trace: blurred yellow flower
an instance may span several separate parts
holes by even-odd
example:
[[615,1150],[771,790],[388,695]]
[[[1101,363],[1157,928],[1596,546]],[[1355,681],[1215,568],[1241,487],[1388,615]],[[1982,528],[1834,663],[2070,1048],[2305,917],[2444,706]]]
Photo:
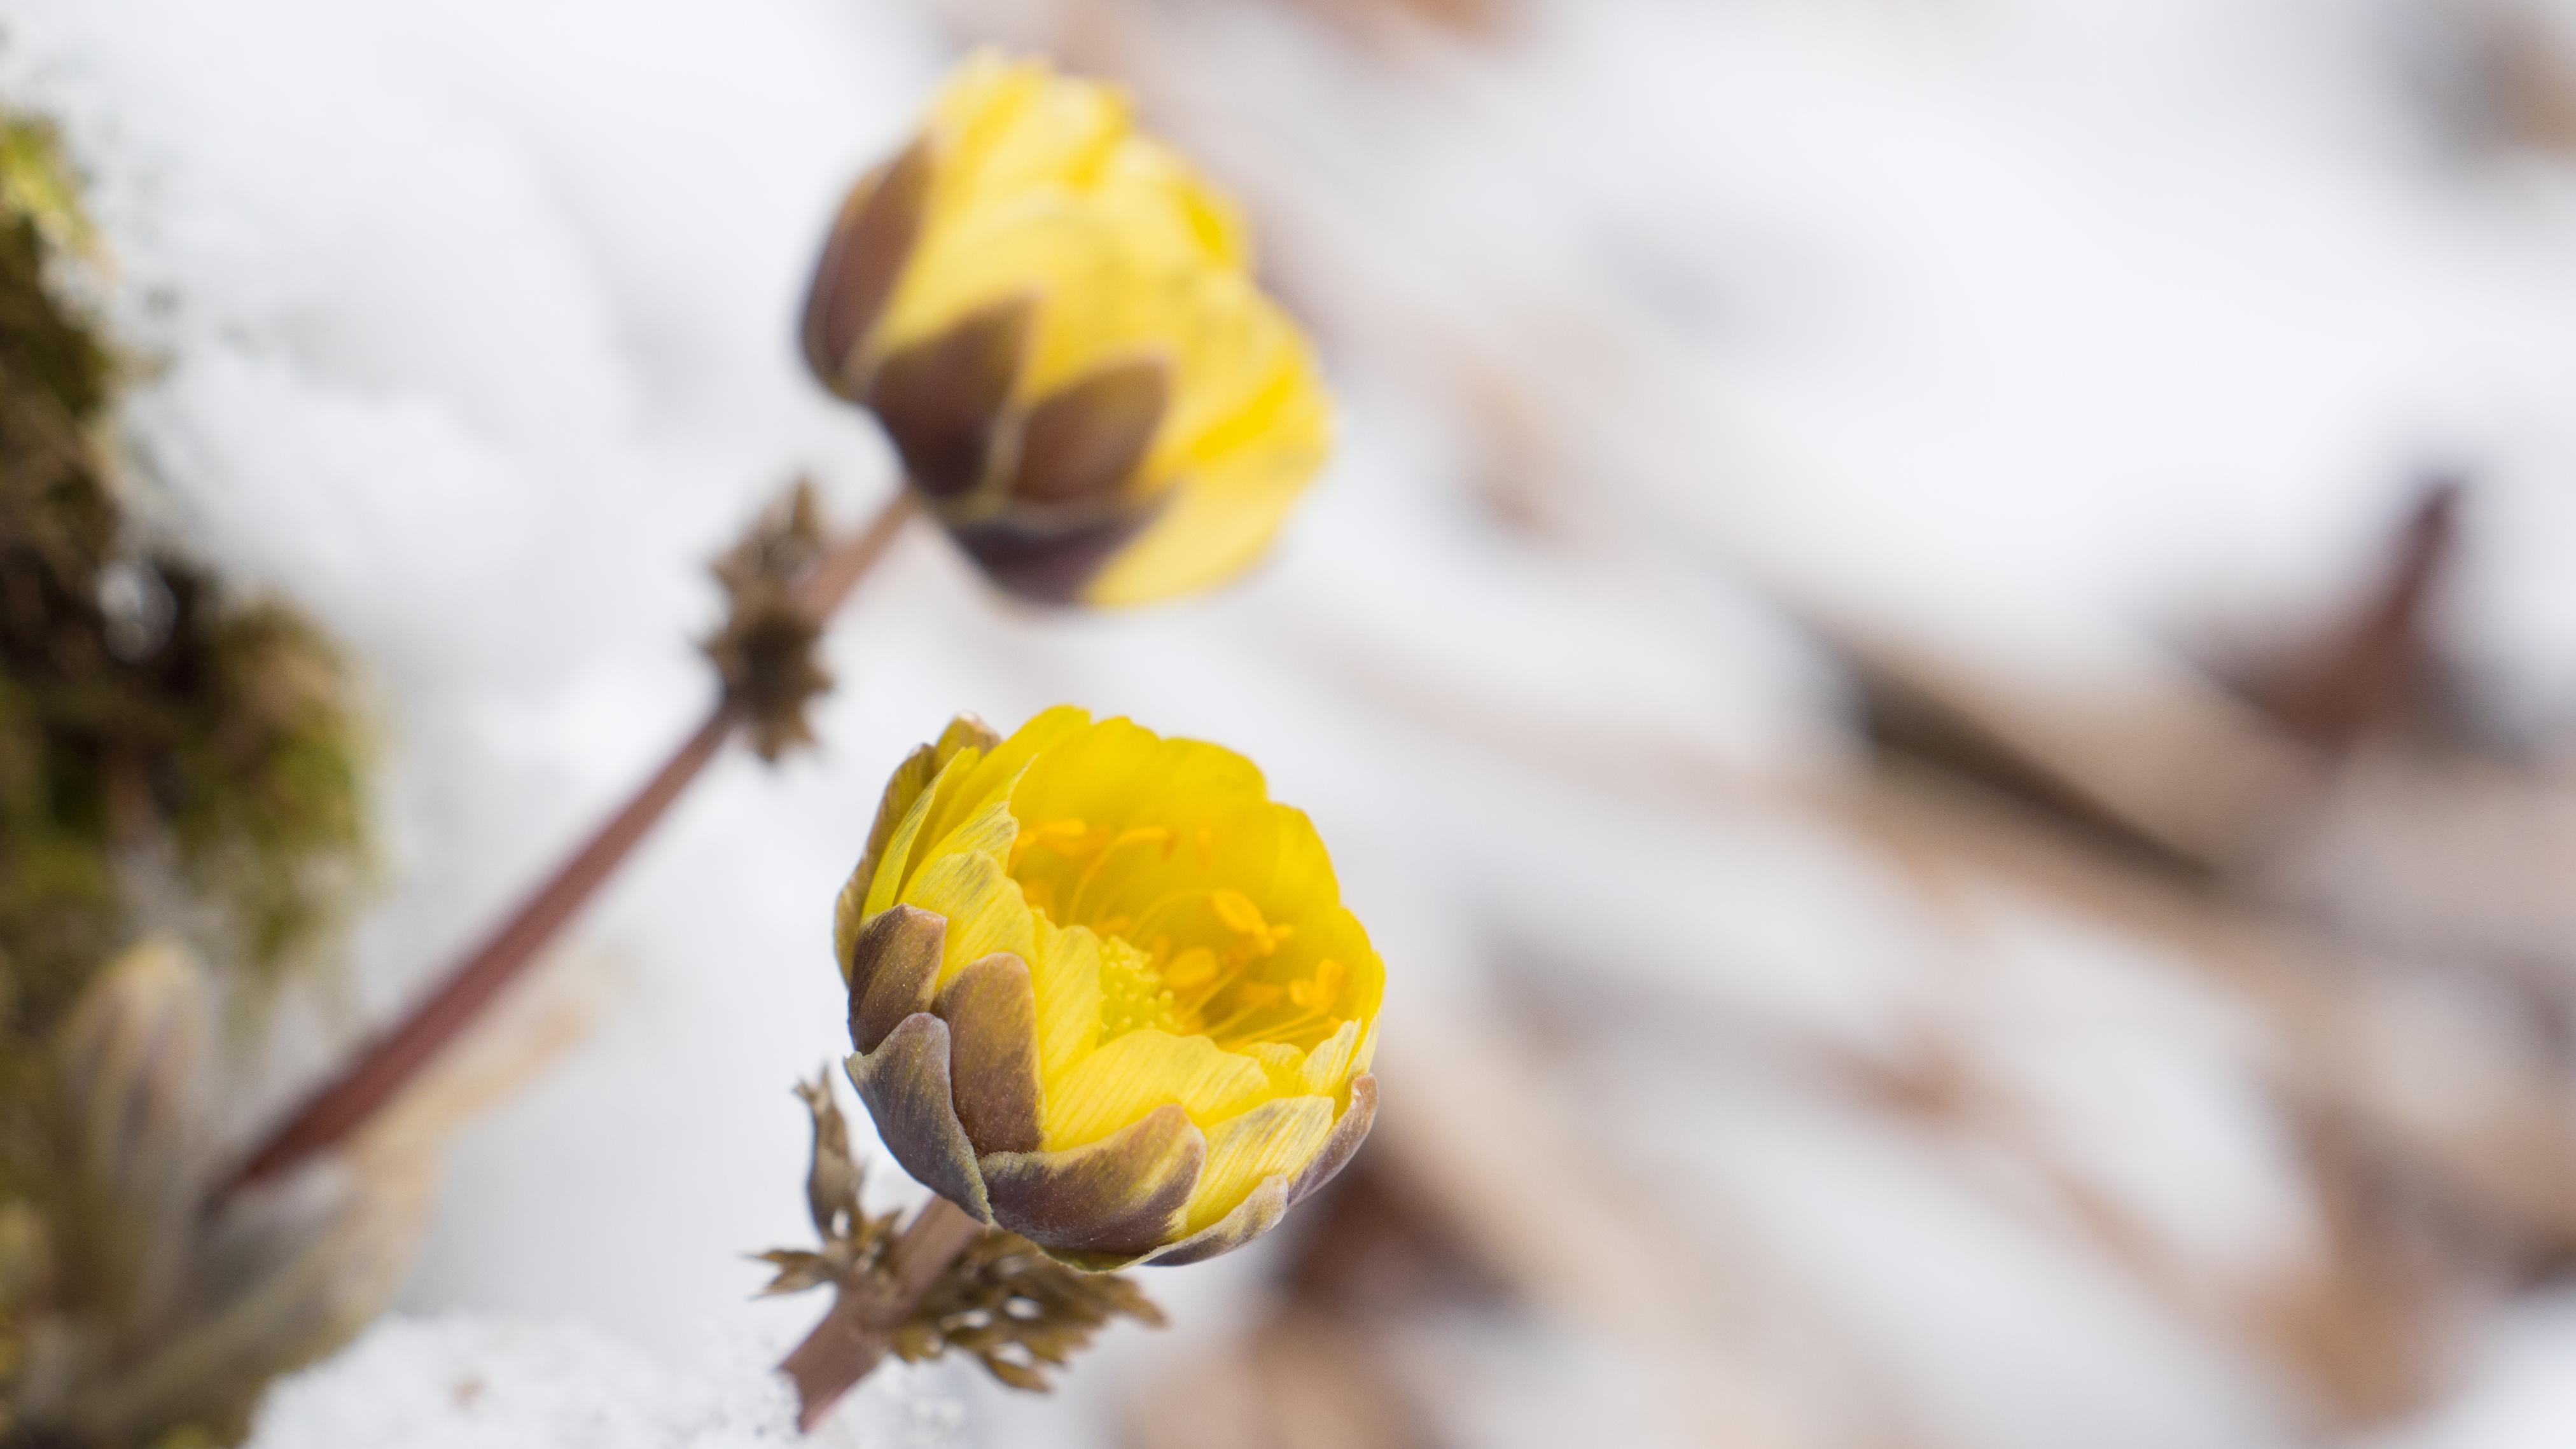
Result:
[[1133,129],[1126,99],[1115,89],[988,53],[969,59],[945,86],[912,145],[853,187],[827,244],[808,299],[803,336],[809,364],[829,388],[875,411],[890,433],[916,490],[999,585],[1034,600],[1112,605],[1150,602],[1222,584],[1257,560],[1330,449],[1330,405],[1307,339],[1251,278],[1249,240],[1236,210],[1171,149]]
[[1384,969],[1359,922],[1344,908],[1326,851],[1304,813],[1270,801],[1259,769],[1234,752],[1061,706],[1038,716],[1005,742],[968,717],[907,760],[888,787],[865,855],[838,902],[836,944],[850,986],[851,1076],[889,1149],[914,1176],[966,1210],[1085,1268],[1198,1261],[1249,1241],[1340,1170],[1374,1120],[1373,1056]]

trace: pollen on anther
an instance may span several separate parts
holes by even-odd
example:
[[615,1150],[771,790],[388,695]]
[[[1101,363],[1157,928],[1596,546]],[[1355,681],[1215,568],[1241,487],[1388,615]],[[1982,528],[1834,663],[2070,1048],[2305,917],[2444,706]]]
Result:
[[1328,958],[1319,964],[1313,980],[1292,983],[1288,989],[1291,1002],[1298,1007],[1310,1010],[1323,1010],[1333,1005],[1340,995],[1346,970],[1339,961]]
[[1221,922],[1230,929],[1242,935],[1266,938],[1269,929],[1265,918],[1256,904],[1244,892],[1228,889],[1221,889],[1211,894],[1210,902]]
[[1091,833],[1084,821],[1078,818],[1065,818],[1023,828],[1012,843],[1011,865],[1016,868],[1022,855],[1032,847],[1042,847],[1062,855],[1078,856],[1090,853],[1085,848]]
[[1163,972],[1164,980],[1176,990],[1190,990],[1205,984],[1217,975],[1218,964],[1214,954],[1204,947],[1193,947],[1177,955]]

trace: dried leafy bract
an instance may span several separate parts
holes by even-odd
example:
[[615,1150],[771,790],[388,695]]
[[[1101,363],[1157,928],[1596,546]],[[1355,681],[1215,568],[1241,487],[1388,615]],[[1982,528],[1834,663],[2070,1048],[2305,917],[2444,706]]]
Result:
[[[1159,1328],[1165,1318],[1136,1285],[1119,1275],[1085,1273],[1054,1261],[1028,1239],[987,1227],[908,1304],[893,1304],[889,1321],[891,1350],[907,1362],[923,1363],[953,1350],[973,1355],[997,1380],[1018,1389],[1044,1391],[1046,1370],[1063,1364],[1114,1318],[1125,1316]],[[764,1294],[785,1294],[831,1285],[843,1295],[880,1295],[886,1290],[898,1214],[868,1215],[860,1201],[864,1174],[851,1154],[846,1120],[833,1097],[828,1069],[795,1089],[812,1116],[814,1135],[807,1190],[810,1215],[823,1244],[819,1250],[777,1249],[756,1256],[777,1270]]]

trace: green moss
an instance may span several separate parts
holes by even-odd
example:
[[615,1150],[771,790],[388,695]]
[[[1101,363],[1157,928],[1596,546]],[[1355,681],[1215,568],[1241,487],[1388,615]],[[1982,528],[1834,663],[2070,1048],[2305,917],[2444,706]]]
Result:
[[0,1443],[10,1439],[7,1381],[31,1314],[84,1311],[45,1242],[66,1240],[37,1205],[58,1203],[43,1117],[54,1034],[98,971],[145,929],[182,927],[199,956],[248,987],[251,1000],[326,939],[364,872],[363,743],[343,663],[319,630],[282,603],[236,598],[204,565],[143,544],[129,523],[103,438],[122,378],[115,351],[58,282],[92,243],[52,133],[40,124],[0,116],[0,1231]]
[[127,896],[131,863],[159,856],[175,861],[185,889],[217,912],[230,939],[196,942],[215,963],[272,977],[333,918],[362,854],[361,746],[342,665],[320,632],[282,604],[234,600],[202,565],[135,546],[115,480],[97,443],[120,381],[115,356],[94,327],[50,282],[88,233],[50,132],[35,122],[0,120],[0,968],[7,976],[5,1031],[23,1042],[42,1039],[96,965],[134,933]]

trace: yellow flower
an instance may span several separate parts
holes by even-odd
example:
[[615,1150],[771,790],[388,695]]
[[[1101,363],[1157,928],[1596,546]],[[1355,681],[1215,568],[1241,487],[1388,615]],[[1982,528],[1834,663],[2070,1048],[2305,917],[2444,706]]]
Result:
[[872,409],[886,426],[919,493],[990,576],[1009,591],[1048,602],[1136,604],[1205,589],[1234,577],[1259,557],[1330,448],[1330,405],[1302,333],[1251,278],[1248,236],[1234,208],[1171,149],[1135,131],[1119,91],[988,53],[969,59],[943,89],[912,145],[853,187],[827,244],[807,304],[803,337],[809,363],[829,388]]
[[1327,853],[1304,813],[1270,801],[1257,767],[1224,749],[1059,706],[1004,740],[965,716],[904,763],[888,786],[865,855],[838,902],[836,944],[850,987],[851,1077],[889,1149],[913,1175],[978,1218],[1027,1236],[1059,1259],[1087,1268],[1198,1261],[1249,1241],[1336,1173],[1364,1138],[1376,1109],[1372,1060],[1384,969],[1359,922],[1343,907]]

